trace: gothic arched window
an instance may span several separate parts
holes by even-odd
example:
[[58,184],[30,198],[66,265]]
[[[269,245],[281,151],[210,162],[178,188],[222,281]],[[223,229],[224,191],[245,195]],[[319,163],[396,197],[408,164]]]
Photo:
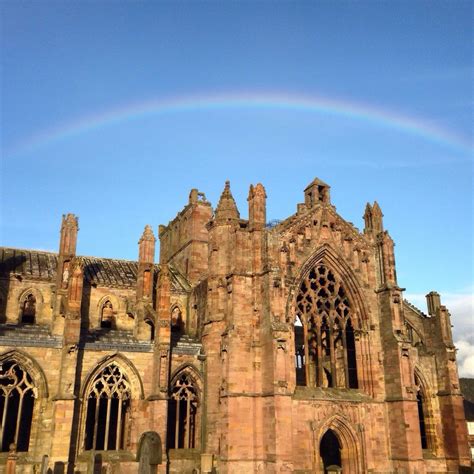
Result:
[[295,349],[296,363],[296,377],[298,385],[325,387],[358,388],[355,339],[354,334],[354,315],[342,281],[329,269],[324,264],[318,264],[301,283],[296,299]]
[[87,394],[87,406],[85,428],[85,450],[116,450],[125,449],[129,419],[131,393],[130,384],[127,378],[116,364],[112,363],[103,369],[94,379]]
[[196,431],[199,403],[197,390],[190,375],[184,371],[176,380],[171,389],[171,396],[169,401],[168,422],[168,449],[188,449],[196,447]]
[[27,295],[22,304],[21,311],[21,322],[25,324],[35,324],[36,308],[36,299],[32,293]]
[[29,442],[33,413],[35,394],[35,387],[30,376],[23,367],[14,360],[8,360],[0,363],[0,451],[5,452],[9,451],[10,444],[14,442],[17,451],[28,451]]
[[115,313],[113,309],[113,306],[110,300],[106,300],[102,306],[101,310],[100,319],[100,324],[101,328],[107,328],[114,329],[116,325],[115,324]]
[[415,381],[417,397],[418,414],[419,420],[420,440],[422,449],[432,449],[432,443],[430,433],[430,416],[427,397],[426,398],[426,393],[424,388],[419,377],[415,373]]

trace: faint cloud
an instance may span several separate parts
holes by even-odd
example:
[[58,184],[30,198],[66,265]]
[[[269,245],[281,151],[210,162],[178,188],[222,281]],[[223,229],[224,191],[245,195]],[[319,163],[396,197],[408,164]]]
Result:
[[461,340],[455,343],[458,350],[457,354],[459,374],[460,377],[474,377],[474,344],[465,340]]

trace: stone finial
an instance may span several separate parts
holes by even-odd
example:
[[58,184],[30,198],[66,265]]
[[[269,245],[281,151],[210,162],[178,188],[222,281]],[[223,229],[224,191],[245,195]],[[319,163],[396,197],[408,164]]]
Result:
[[266,194],[264,186],[260,182],[256,186],[250,185],[249,193],[248,197],[249,209],[249,222],[254,226],[264,226],[266,222]]
[[59,253],[63,255],[73,256],[76,252],[77,238],[77,234],[79,229],[78,224],[78,219],[73,213],[69,213],[62,216],[62,221],[60,233],[60,240]]
[[156,242],[156,238],[155,237],[151,226],[150,225],[146,225],[144,229],[143,233],[139,241],[140,244],[143,240],[147,240]]
[[146,225],[144,229],[143,233],[138,243],[139,245],[139,262],[153,263],[154,259],[156,238],[150,225]]
[[240,218],[240,214],[230,189],[230,181],[226,181],[225,186],[220,198],[219,202],[215,211],[215,219],[221,221],[234,220]]

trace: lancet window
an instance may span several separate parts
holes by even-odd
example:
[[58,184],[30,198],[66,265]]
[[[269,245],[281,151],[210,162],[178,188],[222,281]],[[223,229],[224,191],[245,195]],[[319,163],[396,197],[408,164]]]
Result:
[[8,360],[0,364],[0,447],[2,452],[9,451],[10,444],[15,443],[17,451],[28,451],[35,396],[35,387],[32,379],[25,369],[18,363],[14,360]]
[[131,392],[130,384],[120,367],[113,363],[102,370],[94,379],[87,395],[87,403],[85,429],[85,450],[123,450],[127,443],[127,430],[129,423]]
[[198,415],[199,402],[197,389],[189,373],[183,372],[176,380],[172,388],[169,404],[168,423],[168,448],[173,449],[188,449],[196,447],[196,431]]
[[418,376],[415,373],[415,381],[416,387],[418,412],[419,420],[420,440],[422,449],[432,449],[432,446],[430,432],[430,416],[428,404],[425,391]]
[[36,315],[36,299],[32,293],[27,295],[22,304],[21,311],[21,322],[25,324],[34,324]]
[[296,380],[298,385],[325,387],[358,388],[356,357],[356,348],[354,330],[354,313],[348,296],[340,279],[328,268],[322,263],[312,269],[300,285],[296,300],[295,349]]

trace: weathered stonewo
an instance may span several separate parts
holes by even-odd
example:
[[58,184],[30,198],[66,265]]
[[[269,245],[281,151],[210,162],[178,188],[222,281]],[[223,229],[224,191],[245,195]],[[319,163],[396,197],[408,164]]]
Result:
[[[0,248],[0,371],[14,367],[26,376],[25,408],[34,400],[30,419],[24,422],[30,430],[26,449],[0,453],[0,472],[32,473],[58,469],[68,473],[106,472],[217,473],[286,472],[307,473],[327,471],[349,473],[382,472],[457,472],[471,465],[449,313],[436,292],[428,293],[428,316],[403,299],[403,289],[397,283],[393,241],[383,226],[383,214],[378,204],[366,204],[363,233],[339,216],[330,199],[330,187],[317,178],[304,189],[304,202],[297,205],[297,212],[283,221],[267,227],[265,188],[260,184],[249,187],[247,220],[241,218],[228,181],[215,210],[200,191],[191,190],[187,204],[167,226],[159,226],[160,251],[159,264],[155,264],[155,235],[148,225],[139,240],[137,262],[77,256],[78,219],[70,213],[62,218],[59,253]],[[12,379],[1,372],[0,385],[4,391]],[[5,439],[16,436],[7,426]],[[162,441],[163,457],[157,454]]]

